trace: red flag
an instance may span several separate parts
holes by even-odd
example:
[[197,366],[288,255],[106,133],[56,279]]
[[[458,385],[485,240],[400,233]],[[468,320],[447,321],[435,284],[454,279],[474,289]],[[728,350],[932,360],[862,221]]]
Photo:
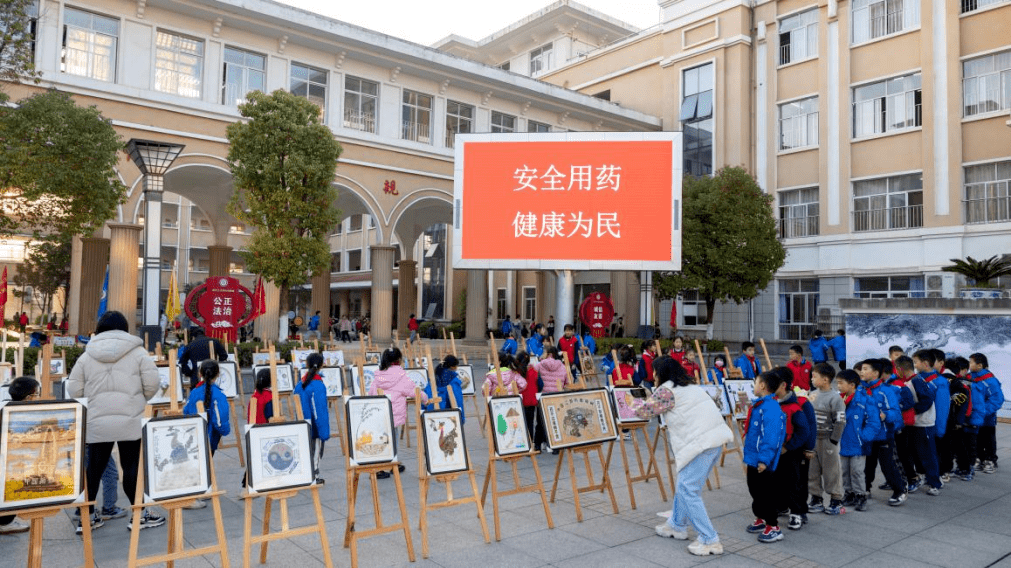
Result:
[[676,298],[672,303],[671,313],[670,318],[670,327],[673,329],[677,329],[677,311]]
[[262,277],[257,279],[257,281],[253,296],[253,311],[254,317],[258,317],[266,313],[265,294],[262,282]]
[[7,281],[8,277],[7,272],[7,267],[4,267],[2,275],[2,279],[0,279],[0,325],[3,325],[5,313],[5,307],[7,300]]

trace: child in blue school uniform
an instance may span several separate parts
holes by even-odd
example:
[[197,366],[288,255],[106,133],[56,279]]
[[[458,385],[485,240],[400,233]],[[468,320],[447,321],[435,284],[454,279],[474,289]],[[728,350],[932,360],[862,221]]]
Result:
[[809,349],[811,353],[812,362],[816,365],[827,361],[827,356],[828,340],[823,336],[823,332],[820,330],[815,330],[813,336],[809,341]]
[[726,357],[721,354],[715,356],[713,363],[711,368],[707,369],[707,373],[711,383],[722,385],[727,373],[726,364]]
[[[300,401],[304,418],[310,421],[312,434],[311,443],[317,479],[317,483],[324,483],[323,479],[318,477],[319,473],[319,462],[323,454],[323,446],[330,436],[330,421],[326,387],[319,370],[323,365],[324,361],[321,353],[311,353],[306,360],[308,370],[294,389],[294,394]],[[319,451],[317,456],[317,446]]]
[[[463,400],[463,387],[462,382],[457,372],[459,362],[458,358],[452,355],[448,355],[437,366],[434,371],[436,394],[441,400],[439,409],[447,409],[451,408],[450,400],[448,394],[451,389],[456,402],[456,407],[461,410],[461,424],[465,423]],[[433,395],[431,382],[423,389],[427,397],[431,399]],[[434,404],[426,405],[426,410],[434,410]]]
[[978,445],[978,454],[980,463],[975,470],[990,474],[994,473],[997,467],[996,438],[996,425],[997,411],[1003,406],[1005,399],[1000,382],[988,368],[988,360],[985,354],[975,353],[969,356],[970,377],[974,385],[981,384],[984,392],[984,418],[977,435]]
[[[211,358],[202,362],[197,370],[200,380],[191,391],[187,402],[182,412],[187,415],[198,415],[197,403],[202,401],[204,410],[207,414],[208,428],[211,456],[215,453],[221,438],[230,433],[230,410],[228,399],[216,383],[220,370],[219,364]],[[201,509],[206,507],[208,502],[204,499],[198,499],[185,508],[190,509]]]
[[[845,402],[845,425],[839,444],[839,455],[845,502],[855,503],[857,511],[865,511],[867,507],[867,494],[864,480],[865,476],[866,458],[872,451],[873,440],[884,427],[875,401],[861,385],[860,376],[853,370],[844,370],[836,376],[837,389]],[[840,506],[841,512],[846,512]]]
[[502,346],[501,351],[507,353],[511,355],[515,355],[518,349],[518,345],[516,340],[511,333],[507,337]]
[[742,372],[744,379],[754,379],[761,375],[763,371],[761,364],[756,356],[754,343],[750,342],[743,342],[741,348],[742,352],[741,356],[736,359],[734,363]]
[[752,510],[756,517],[753,523],[746,528],[749,533],[759,533],[758,542],[769,543],[784,539],[778,524],[777,488],[773,473],[777,468],[786,433],[786,417],[774,395],[782,380],[778,374],[772,371],[761,374],[755,381],[754,391],[757,398],[748,411],[743,452],[743,461],[747,466],[747,484],[752,500]]

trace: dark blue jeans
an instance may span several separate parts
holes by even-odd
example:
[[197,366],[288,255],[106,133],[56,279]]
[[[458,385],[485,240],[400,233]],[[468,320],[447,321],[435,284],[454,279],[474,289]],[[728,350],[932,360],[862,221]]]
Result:
[[942,484],[939,478],[939,468],[936,448],[935,443],[935,427],[924,427],[908,426],[910,440],[916,455],[917,460],[924,468],[928,484],[932,487],[937,488],[941,488]]

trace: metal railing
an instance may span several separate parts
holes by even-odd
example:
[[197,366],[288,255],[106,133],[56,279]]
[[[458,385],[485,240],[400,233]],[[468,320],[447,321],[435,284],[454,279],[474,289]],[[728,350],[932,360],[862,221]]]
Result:
[[401,130],[401,139],[425,143],[431,143],[430,130],[430,124],[426,123],[420,123],[412,121],[402,121]]
[[372,133],[376,133],[376,118],[375,114],[365,113],[358,111],[346,109],[344,113],[344,127],[361,131]]
[[779,64],[784,65],[790,63],[792,59],[791,44],[780,45],[780,51]]
[[860,232],[884,230],[893,230],[918,227],[923,226],[923,205],[912,205],[911,206],[897,207],[882,209],[859,211],[853,211],[853,232]]
[[1002,197],[988,197],[976,199],[968,199],[964,200],[965,224],[977,224],[1007,221],[1011,220],[1011,196],[1004,196]]
[[780,238],[795,238],[811,236],[815,236],[819,234],[819,216],[811,216],[807,217],[799,217],[779,219],[779,234]]

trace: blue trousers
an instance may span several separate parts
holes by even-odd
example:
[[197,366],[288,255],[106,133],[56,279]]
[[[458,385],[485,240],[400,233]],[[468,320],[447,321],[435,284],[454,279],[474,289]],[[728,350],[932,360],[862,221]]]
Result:
[[676,531],[685,532],[689,521],[697,533],[702,543],[707,544],[718,542],[719,538],[716,530],[713,526],[707,512],[701,496],[701,491],[721,452],[721,448],[711,448],[698,455],[684,467],[678,471],[676,489],[672,509],[672,514],[667,523]]
[[938,458],[935,443],[935,427],[923,427],[911,426],[908,427],[910,439],[917,458],[924,468],[928,484],[932,487],[937,488],[941,488],[941,482],[939,476],[939,471]]
[[[106,467],[103,472],[101,477],[102,495],[102,509],[108,511],[112,510],[116,505],[118,497],[119,471],[114,458],[110,456]],[[87,459],[87,445],[86,447],[86,461]]]

